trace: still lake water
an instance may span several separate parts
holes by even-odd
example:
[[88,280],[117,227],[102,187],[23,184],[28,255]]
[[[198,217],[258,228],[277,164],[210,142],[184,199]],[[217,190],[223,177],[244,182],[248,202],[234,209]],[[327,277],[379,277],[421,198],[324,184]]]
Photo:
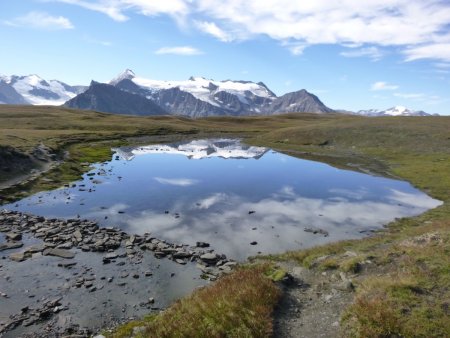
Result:
[[[239,140],[223,139],[210,139],[167,145],[153,145],[144,147],[116,149],[111,161],[92,165],[93,169],[69,187],[41,193],[3,207],[50,217],[83,218],[94,219],[104,226],[117,226],[128,232],[140,234],[150,232],[156,237],[175,243],[193,244],[197,241],[209,242],[216,251],[238,260],[260,253],[273,253],[302,248],[336,240],[361,237],[398,217],[417,215],[441,204],[405,182],[335,168],[322,163],[299,159],[264,148],[244,145]],[[329,233],[329,237],[304,231],[305,228],[322,229]]]

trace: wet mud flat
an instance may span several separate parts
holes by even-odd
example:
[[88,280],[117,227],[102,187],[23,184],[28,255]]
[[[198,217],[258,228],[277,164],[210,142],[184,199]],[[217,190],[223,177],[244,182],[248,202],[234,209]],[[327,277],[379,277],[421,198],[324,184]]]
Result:
[[196,246],[169,243],[153,237],[149,234],[132,235],[115,228],[100,228],[94,221],[75,219],[53,219],[12,211],[0,210],[0,336],[5,337],[54,337],[73,334],[87,336],[126,320],[164,309],[173,301],[208,283],[222,274],[231,272],[236,263],[210,249],[208,243],[198,242]]

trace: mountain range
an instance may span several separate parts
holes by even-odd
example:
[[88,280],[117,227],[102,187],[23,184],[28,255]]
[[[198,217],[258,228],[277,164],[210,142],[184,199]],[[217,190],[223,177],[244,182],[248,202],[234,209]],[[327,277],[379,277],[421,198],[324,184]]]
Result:
[[33,74],[34,75],[22,76],[13,75],[11,76],[4,76],[0,75],[0,103],[7,104],[21,104],[44,105],[61,105],[72,98],[86,90],[87,86],[71,86],[61,81],[55,80],[46,81],[37,75]]
[[[267,115],[296,112],[304,112],[321,114],[328,113],[339,113],[344,111],[333,110],[325,105],[318,97],[304,89],[279,96],[275,95],[264,83],[260,82],[226,80],[221,82],[200,77],[192,77],[184,81],[167,81],[151,80],[139,77],[131,70],[127,69],[108,83],[91,82],[90,86],[72,86],[57,80],[46,81],[37,75],[19,76],[0,76],[0,103],[7,104],[62,105],[72,108],[122,114],[139,115],[180,115],[192,117],[220,116]],[[415,111],[398,106],[385,110],[362,110],[354,114],[373,116],[423,116],[430,115],[422,111]]]
[[[215,81],[200,77],[191,77],[185,81],[161,81],[144,79],[136,76],[133,71],[128,69],[106,84],[100,86],[96,83],[92,83],[88,90],[65,103],[67,107],[82,109],[91,109],[108,112],[112,112],[111,107],[114,103],[107,103],[105,98],[111,96],[107,93],[117,90],[127,93],[127,102],[132,102],[139,97],[148,101],[148,105],[155,104],[169,114],[197,117],[230,115],[234,116],[251,115],[267,115],[290,112],[328,113],[333,111],[322,103],[318,97],[304,90],[286,94],[278,98],[263,82],[237,81],[228,80],[222,81]],[[126,114],[133,113],[132,109],[121,108],[121,113]],[[156,108],[152,114],[162,114]],[[120,98],[113,98],[113,102],[117,102]]]
[[431,115],[423,111],[417,111],[409,109],[403,106],[394,106],[394,107],[384,110],[378,110],[374,109],[366,110],[361,110],[356,113],[356,114],[368,116],[429,116]]

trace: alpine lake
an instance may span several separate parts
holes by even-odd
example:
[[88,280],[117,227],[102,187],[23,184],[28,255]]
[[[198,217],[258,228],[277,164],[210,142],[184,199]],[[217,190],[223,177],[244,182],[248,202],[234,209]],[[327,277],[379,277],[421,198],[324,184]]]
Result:
[[[46,246],[45,239],[32,232],[23,232],[21,241],[24,247],[5,250],[0,253],[4,259],[0,262],[1,292],[8,296],[1,299],[0,320],[4,328],[11,323],[10,316],[20,314],[24,308],[38,309],[51,299],[58,299],[59,309],[45,322],[25,319],[5,330],[5,337],[12,337],[31,332],[44,332],[50,325],[51,329],[73,327],[75,331],[85,328],[94,333],[102,327],[163,308],[194,289],[209,282],[202,277],[201,255],[213,252],[224,262],[245,261],[247,257],[296,250],[339,240],[360,238],[380,229],[395,218],[415,216],[441,204],[407,182],[336,168],[326,164],[292,157],[263,147],[248,146],[236,139],[208,139],[172,144],[163,144],[113,149],[114,153],[110,161],[96,164],[78,181],[55,190],[42,192],[0,208],[23,215],[29,214],[56,220],[75,220],[86,219],[97,224],[99,229],[105,228],[132,235],[118,248],[97,252],[64,246],[76,255],[71,260],[37,252],[19,263],[7,257],[31,246]],[[136,253],[144,243],[161,243],[187,251],[197,250],[197,261],[192,255],[183,260],[160,257],[148,251]],[[0,232],[0,244],[6,243],[7,235]],[[111,259],[104,261],[107,253]]]

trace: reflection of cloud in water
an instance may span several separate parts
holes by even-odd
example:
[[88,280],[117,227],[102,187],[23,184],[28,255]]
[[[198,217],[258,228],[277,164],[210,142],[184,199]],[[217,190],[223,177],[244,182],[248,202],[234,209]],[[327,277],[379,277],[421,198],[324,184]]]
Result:
[[199,181],[194,179],[182,178],[174,178],[170,179],[168,178],[154,177],[154,179],[158,182],[162,184],[165,184],[179,186],[190,186],[199,183]]
[[433,208],[437,206],[442,204],[442,202],[431,198],[426,195],[419,196],[419,197],[415,194],[410,194],[393,189],[391,189],[392,195],[387,198],[395,202],[407,205],[414,207],[424,209],[422,210]]
[[[302,248],[336,240],[361,237],[360,231],[382,226],[397,217],[411,216],[411,207],[415,207],[414,214],[418,214],[431,207],[437,206],[441,203],[423,194],[394,193],[388,198],[392,201],[402,201],[403,204],[368,201],[355,201],[343,200],[339,202],[294,196],[292,190],[283,188],[281,192],[290,193],[292,197],[287,200],[281,194],[255,202],[246,200],[239,196],[217,193],[198,201],[202,207],[191,213],[183,214],[179,220],[170,215],[162,215],[146,211],[135,217],[129,217],[127,222],[129,231],[138,233],[151,232],[157,236],[176,242],[192,244],[198,241],[209,241],[216,250],[236,259],[242,259],[259,251],[266,253]],[[328,231],[330,236],[326,238],[303,231],[305,227],[317,227]],[[179,210],[190,210],[192,203],[182,206],[178,204]],[[249,246],[251,241],[258,241],[258,246]],[[249,214],[249,210],[255,210],[254,214]]]
[[329,189],[329,193],[338,195],[337,199],[338,198],[340,198],[345,197],[345,198],[361,200],[365,198],[369,193],[368,189],[364,187],[361,188],[357,190],[348,190],[350,189],[337,188]]
[[296,194],[293,187],[291,186],[285,186],[281,188],[280,191],[274,194],[273,193],[273,197],[296,197]]
[[198,209],[207,209],[216,204],[220,202],[223,202],[226,198],[227,200],[227,195],[223,193],[217,193],[198,201],[197,203],[196,201],[196,205]]

